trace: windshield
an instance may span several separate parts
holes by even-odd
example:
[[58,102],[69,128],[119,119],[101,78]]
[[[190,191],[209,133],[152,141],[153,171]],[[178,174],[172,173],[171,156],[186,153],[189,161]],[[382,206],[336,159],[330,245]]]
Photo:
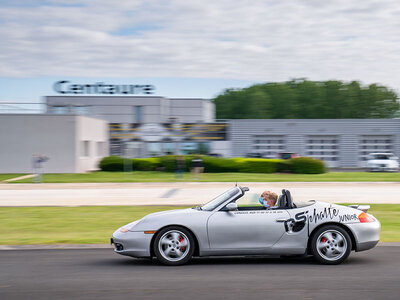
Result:
[[227,200],[231,198],[239,192],[239,188],[235,187],[231,189],[218,196],[212,200],[201,207],[201,209],[207,211],[211,211]]
[[386,160],[391,158],[387,155],[383,154],[376,154],[378,155],[373,155],[373,159]]

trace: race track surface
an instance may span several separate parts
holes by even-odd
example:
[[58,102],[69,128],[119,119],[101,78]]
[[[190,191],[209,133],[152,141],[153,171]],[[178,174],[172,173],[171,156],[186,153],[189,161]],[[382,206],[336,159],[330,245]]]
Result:
[[189,265],[177,267],[168,267],[160,265],[156,260],[135,259],[114,254],[111,249],[73,250],[34,250],[0,251],[0,299],[191,299],[221,299],[225,300],[240,299],[399,299],[400,291],[400,247],[382,246],[366,252],[352,253],[350,257],[344,264],[337,266],[325,266],[317,264],[312,258],[294,259],[282,259],[270,257],[202,258],[194,259]]

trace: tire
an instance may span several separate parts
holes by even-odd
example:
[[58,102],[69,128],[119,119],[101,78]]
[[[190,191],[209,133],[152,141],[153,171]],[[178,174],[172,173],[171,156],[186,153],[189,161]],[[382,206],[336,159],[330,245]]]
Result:
[[335,265],[344,262],[350,254],[352,248],[352,244],[351,239],[348,233],[344,229],[339,226],[335,225],[327,225],[320,228],[315,232],[313,234],[311,238],[311,252],[315,259],[319,262],[323,264]]
[[195,243],[194,239],[192,235],[187,229],[177,226],[171,226],[163,229],[158,232],[155,238],[153,246],[154,252],[158,260],[163,264],[173,266],[182,265],[188,262],[192,258],[195,248]]

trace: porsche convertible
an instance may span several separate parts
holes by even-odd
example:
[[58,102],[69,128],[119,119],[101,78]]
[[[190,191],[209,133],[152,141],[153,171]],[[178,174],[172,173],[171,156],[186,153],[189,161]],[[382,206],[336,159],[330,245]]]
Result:
[[166,211],[149,214],[141,219],[123,226],[113,233],[111,240],[115,253],[135,257],[155,257],[162,263],[168,265],[179,265],[187,263],[193,256],[271,255],[290,256],[301,256],[312,255],[319,262],[325,264],[340,264],[347,258],[352,250],[357,252],[373,248],[378,244],[381,224],[377,219],[368,213],[369,205],[357,205],[343,206],[311,200],[307,202],[294,202],[289,190],[283,190],[274,207],[267,208],[255,202],[253,197],[244,197],[249,188],[235,186],[204,205],[191,208]]

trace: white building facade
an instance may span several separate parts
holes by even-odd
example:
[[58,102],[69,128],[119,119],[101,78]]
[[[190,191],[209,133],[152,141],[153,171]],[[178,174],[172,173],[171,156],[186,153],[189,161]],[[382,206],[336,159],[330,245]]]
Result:
[[33,155],[40,155],[46,156],[48,160],[42,164],[44,173],[78,173],[96,170],[98,169],[98,164],[102,157],[109,155],[109,139],[108,124],[103,120],[83,116],[69,115],[23,114],[0,114],[0,173],[33,173]]

